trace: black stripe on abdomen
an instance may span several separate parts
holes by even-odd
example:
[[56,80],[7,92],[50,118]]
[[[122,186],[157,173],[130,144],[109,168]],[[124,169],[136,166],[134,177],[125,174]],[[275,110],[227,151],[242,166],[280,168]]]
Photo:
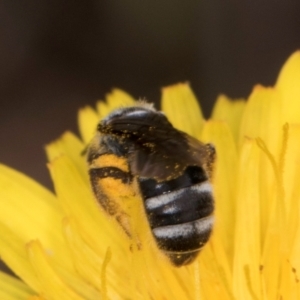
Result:
[[110,178],[119,179],[125,184],[129,184],[131,183],[133,178],[131,174],[128,172],[123,171],[116,167],[104,167],[100,168],[91,168],[89,171],[91,178],[95,179],[96,177],[97,179],[104,178]]
[[211,233],[214,220],[213,216],[211,215],[204,218],[189,222],[180,224],[159,227],[152,229],[157,242],[160,248],[165,251],[168,252],[182,253],[186,252],[193,252],[201,249],[202,247],[207,241]]
[[142,196],[146,199],[161,195],[173,191],[181,189],[195,185],[199,183],[204,182],[208,179],[202,167],[196,166],[188,166],[181,176],[170,180],[159,182],[152,178],[139,178],[139,180]]
[[187,188],[183,188],[175,191],[151,198],[145,199],[145,208],[147,212],[151,228],[153,228],[170,225],[175,225],[193,221],[206,217],[212,214],[214,207],[211,186],[209,182],[205,182]]

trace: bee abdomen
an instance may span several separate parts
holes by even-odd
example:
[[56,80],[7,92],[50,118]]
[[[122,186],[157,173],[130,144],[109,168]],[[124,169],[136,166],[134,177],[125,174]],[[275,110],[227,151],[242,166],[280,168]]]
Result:
[[211,184],[207,181],[205,181],[197,184],[168,192],[151,198],[145,199],[145,207],[151,228],[154,236],[160,249],[164,251],[165,253],[175,265],[180,266],[191,262],[197,255],[199,251],[208,240],[212,230],[214,219],[212,214],[214,207]]
[[179,252],[193,251],[201,248],[203,244],[207,241],[211,231],[213,223],[213,201],[210,184],[207,181],[193,186],[177,190],[151,198],[145,200],[145,206],[152,231],[161,248],[170,251],[181,251]]
[[153,233],[161,249],[165,250],[166,252],[183,253],[187,253],[196,251],[200,250],[207,241],[210,235],[213,223],[213,215],[207,217],[190,222],[175,225],[171,225],[153,228]]
[[163,226],[180,224],[197,220],[209,216],[213,211],[213,203],[211,187],[210,183],[206,182],[192,186],[180,189],[154,197],[145,200],[145,207],[148,214],[149,222],[152,228]]

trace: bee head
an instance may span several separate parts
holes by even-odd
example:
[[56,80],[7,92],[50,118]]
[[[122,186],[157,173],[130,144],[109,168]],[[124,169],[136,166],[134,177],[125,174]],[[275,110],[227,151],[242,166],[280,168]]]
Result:
[[123,136],[127,134],[134,135],[140,134],[140,131],[145,129],[151,127],[156,124],[158,126],[167,125],[161,123],[168,123],[168,125],[172,125],[168,121],[164,114],[160,112],[155,110],[151,105],[142,102],[138,106],[126,107],[118,109],[114,111],[101,121],[98,125],[97,129],[100,133],[104,134],[121,135]]

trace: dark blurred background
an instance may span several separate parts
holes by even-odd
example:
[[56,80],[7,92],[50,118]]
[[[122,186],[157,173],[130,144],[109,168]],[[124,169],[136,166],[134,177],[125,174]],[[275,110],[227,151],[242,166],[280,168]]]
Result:
[[122,88],[136,97],[144,97],[152,101],[158,101],[161,87],[181,81],[189,80],[208,117],[215,99],[221,92],[233,97],[247,97],[253,85],[260,82],[265,85],[273,84],[281,66],[290,54],[300,47],[300,0],[270,1],[256,0],[228,1],[224,0],[194,1],[170,0],[160,1],[146,0],[142,1],[60,0],[35,0],[17,1],[5,0],[0,2],[0,142],[0,161],[26,173],[49,187],[51,183],[45,164],[44,145],[56,138],[67,129],[77,132],[77,109],[101,98],[114,87]]

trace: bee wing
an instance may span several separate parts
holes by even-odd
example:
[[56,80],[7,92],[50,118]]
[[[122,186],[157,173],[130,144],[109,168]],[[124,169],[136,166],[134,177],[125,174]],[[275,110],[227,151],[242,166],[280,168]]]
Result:
[[207,160],[212,164],[214,151],[213,147],[204,144],[180,130],[175,129],[165,116],[165,115],[159,112],[140,110],[128,111],[124,114],[120,114],[101,123],[98,129],[103,133],[108,133],[116,135],[122,138],[128,149],[129,161],[132,174],[143,177],[153,178],[159,181],[168,180],[175,178],[182,174],[186,167],[192,165],[203,166]]
[[186,134],[173,128],[173,131],[162,132],[157,131],[154,137],[149,139],[149,135],[144,139],[138,143],[135,143],[134,151],[130,154],[130,163],[132,174],[144,177],[153,178],[159,181],[169,180],[180,176],[187,166],[196,165],[202,167],[211,166],[214,158],[214,148],[209,144],[206,145]]

